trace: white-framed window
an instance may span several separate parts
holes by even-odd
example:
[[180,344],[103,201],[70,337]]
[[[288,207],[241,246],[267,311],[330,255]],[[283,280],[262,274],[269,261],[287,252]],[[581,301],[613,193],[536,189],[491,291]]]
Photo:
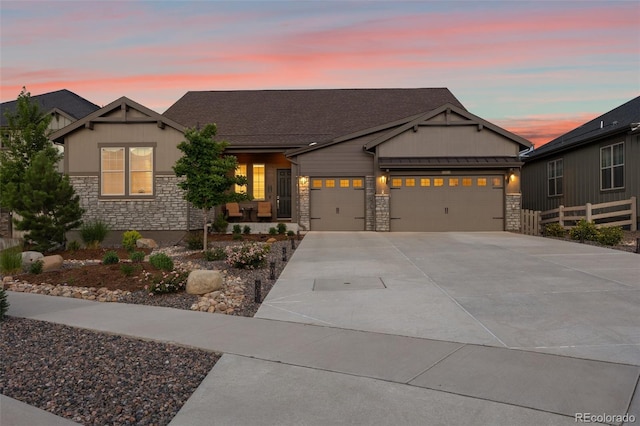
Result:
[[154,174],[154,147],[148,147],[102,146],[100,150],[100,196],[142,196],[154,196],[153,178]]
[[601,177],[600,181],[601,185],[601,190],[619,189],[624,187],[624,142],[618,143],[603,147],[600,150],[600,165]]
[[[247,164],[238,164],[238,166],[234,174],[237,178],[237,176],[242,176],[247,177]],[[247,191],[247,185],[235,185],[235,192],[238,193],[246,193]]]
[[548,177],[548,196],[557,196],[563,194],[563,159],[557,159],[547,163]]

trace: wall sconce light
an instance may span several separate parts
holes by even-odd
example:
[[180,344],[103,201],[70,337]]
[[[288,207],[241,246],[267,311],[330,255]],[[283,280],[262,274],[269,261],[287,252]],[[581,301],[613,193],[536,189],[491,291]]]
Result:
[[302,176],[301,178],[300,176],[300,182],[302,185],[306,185],[308,181],[308,178],[306,176]]
[[515,173],[514,169],[509,169],[505,178],[507,183],[514,181],[516,176]]
[[387,177],[386,175],[382,175],[381,174],[380,179],[381,184],[385,185],[387,182]]

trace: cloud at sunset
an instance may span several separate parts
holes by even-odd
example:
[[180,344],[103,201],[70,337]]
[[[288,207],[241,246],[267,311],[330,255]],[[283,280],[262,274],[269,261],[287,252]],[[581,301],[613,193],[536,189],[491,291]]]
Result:
[[514,2],[209,2],[57,2],[3,1],[0,32],[2,40],[0,92],[3,101],[15,99],[23,85],[34,94],[66,88],[102,106],[124,95],[161,113],[186,92],[193,90],[380,87],[448,87],[470,111],[540,144],[634,97],[640,92],[640,4],[631,1],[530,3]]

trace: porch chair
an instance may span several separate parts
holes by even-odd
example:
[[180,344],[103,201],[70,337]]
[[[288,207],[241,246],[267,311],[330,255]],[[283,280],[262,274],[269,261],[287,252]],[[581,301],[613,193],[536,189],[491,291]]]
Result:
[[237,203],[226,203],[225,207],[227,214],[227,218],[229,219],[238,218],[242,218],[243,214],[240,210],[239,204]]
[[263,202],[258,202],[258,207],[257,216],[258,220],[260,220],[264,218],[270,219],[272,215],[271,208],[271,202],[265,201]]

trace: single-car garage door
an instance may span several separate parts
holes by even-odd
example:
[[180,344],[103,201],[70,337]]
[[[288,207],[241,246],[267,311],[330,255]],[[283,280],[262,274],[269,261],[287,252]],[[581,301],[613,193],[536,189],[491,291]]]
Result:
[[363,231],[365,227],[365,195],[363,178],[345,178],[312,178],[310,184],[310,222],[311,230],[338,231]]
[[392,176],[390,180],[390,231],[500,231],[504,230],[504,177],[497,175],[476,176],[448,175],[439,177],[427,176]]

